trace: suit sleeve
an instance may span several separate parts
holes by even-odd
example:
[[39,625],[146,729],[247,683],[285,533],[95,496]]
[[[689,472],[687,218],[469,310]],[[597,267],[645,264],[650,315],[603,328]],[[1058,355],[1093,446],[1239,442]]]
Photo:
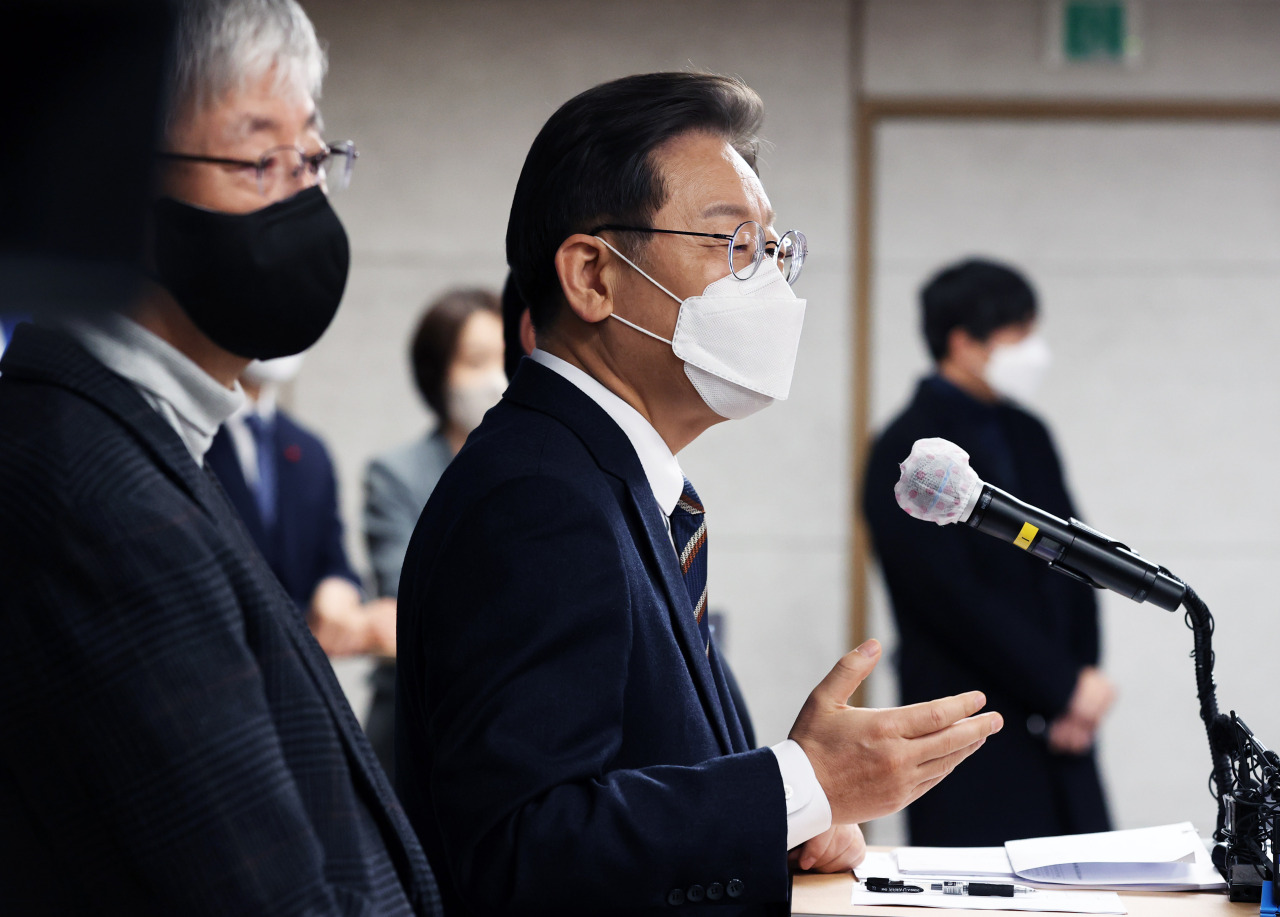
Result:
[[[887,438],[873,449],[864,489],[864,510],[902,629],[918,627],[928,632],[933,641],[952,646],[954,653],[992,685],[1050,719],[1065,710],[1080,671],[1070,652],[1042,625],[1027,599],[1012,598],[1008,591],[978,575],[968,557],[964,540],[988,537],[961,525],[940,526],[910,517],[897,506],[892,489],[900,476],[896,455],[906,456],[911,447]],[[1011,552],[1010,563],[1032,562]]]
[[341,517],[336,471],[328,450],[317,439],[317,443],[323,460],[323,467],[319,469],[322,475],[322,492],[324,496],[321,506],[322,519],[318,520],[323,527],[323,535],[320,541],[320,552],[317,583],[326,577],[338,577],[348,580],[358,588],[363,588],[361,581],[350,562],[344,545],[344,527]]
[[374,573],[379,596],[397,597],[402,567],[408,546],[422,509],[405,483],[385,461],[373,460],[367,468],[364,484],[363,528],[369,557]]
[[[739,903],[786,900],[786,806],[776,756],[767,748],[691,764],[614,769],[623,743],[628,669],[649,663],[632,657],[635,590],[649,576],[598,507],[559,479],[532,477],[506,483],[478,502],[448,534],[433,559],[416,544],[406,565],[401,617],[410,627],[401,631],[402,707],[409,725],[430,745],[431,768],[419,777],[399,772],[399,780],[428,779],[448,870],[472,911],[529,914],[666,906],[669,889],[739,877],[747,887]],[[405,651],[416,656],[405,678]]]
[[175,501],[173,506],[72,507],[56,515],[39,506],[31,516],[52,518],[31,533],[0,512],[0,605],[5,609],[6,633],[0,644],[0,768],[21,787],[20,797],[43,842],[66,862],[55,869],[82,900],[150,901],[155,913],[209,914],[364,914],[370,904],[331,886],[324,876],[324,854],[309,823],[296,781],[286,763],[264,692],[263,673],[248,645],[240,605],[209,540],[192,532],[212,525],[194,504]]

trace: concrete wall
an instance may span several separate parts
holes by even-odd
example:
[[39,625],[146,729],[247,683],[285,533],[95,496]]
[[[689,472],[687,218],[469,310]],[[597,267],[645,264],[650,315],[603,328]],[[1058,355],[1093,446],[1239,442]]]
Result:
[[[330,47],[331,70],[323,106],[332,137],[357,139],[363,152],[356,184],[336,202],[351,235],[355,260],[345,306],[291,392],[293,406],[335,447],[348,521],[358,521],[359,477],[368,456],[422,432],[430,421],[413,394],[405,356],[407,336],[424,302],[454,283],[502,283],[506,208],[528,143],[555,106],[593,83],[632,72],[692,66],[740,75],[762,93],[767,109],[763,179],[784,226],[806,230],[812,253],[798,291],[810,303],[792,399],[750,420],[715,427],[680,457],[711,509],[713,604],[729,612],[729,654],[742,678],[763,742],[781,739],[808,691],[846,645],[851,499],[850,465],[853,117],[858,89],[872,95],[1271,99],[1280,95],[1280,2],[1144,2],[1143,57],[1137,68],[1051,68],[1045,64],[1043,6],[1031,0],[805,0],[780,13],[774,3],[471,0],[467,3],[311,0],[305,4]],[[1060,367],[1042,406],[1063,444],[1073,485],[1092,518],[1194,581],[1218,612],[1222,698],[1263,723],[1261,635],[1274,635],[1267,596],[1251,585],[1275,559],[1274,497],[1239,500],[1226,473],[1275,419],[1275,377],[1264,351],[1280,326],[1275,306],[1278,196],[1266,173],[1275,160],[1274,134],[1252,129],[1081,127],[1058,156],[1062,133],[902,124],[882,136],[872,404],[878,421],[896,407],[923,361],[908,320],[914,287],[936,260],[979,248],[1025,260],[1042,284]],[[1107,603],[1105,640],[1124,697],[1104,738],[1106,775],[1124,825],[1193,818],[1206,830],[1203,754],[1190,700],[1189,637],[1172,615]],[[1130,466],[1153,454],[1177,454],[1185,474],[1158,469],[1137,487]],[[1095,367],[1084,399],[1067,382],[1071,365]],[[875,700],[892,701],[888,668],[873,681]],[[891,821],[871,830],[874,840],[892,843],[900,829]],[[1142,340],[1143,362],[1128,363],[1122,341]],[[1042,231],[1037,246],[1016,246],[1029,227]],[[1185,766],[1152,762],[1167,747]],[[980,213],[966,193],[993,196]],[[892,638],[880,605],[875,632]],[[1280,742],[1280,722],[1258,732]],[[1226,670],[1252,672],[1246,686]],[[1174,438],[1175,419],[1190,435]]]

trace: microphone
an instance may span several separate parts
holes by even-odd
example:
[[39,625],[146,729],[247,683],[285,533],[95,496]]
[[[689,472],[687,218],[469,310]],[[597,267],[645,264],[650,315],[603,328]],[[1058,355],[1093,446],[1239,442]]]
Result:
[[911,516],[940,525],[960,522],[1008,542],[1047,562],[1051,569],[1096,588],[1109,589],[1138,602],[1148,602],[1172,612],[1181,606],[1187,587],[1158,566],[1142,558],[1126,546],[1072,518],[1068,522],[1028,504],[991,485],[982,482],[968,463],[969,455],[957,445],[941,438],[917,440],[909,457],[900,465],[901,477],[894,490],[898,505]]

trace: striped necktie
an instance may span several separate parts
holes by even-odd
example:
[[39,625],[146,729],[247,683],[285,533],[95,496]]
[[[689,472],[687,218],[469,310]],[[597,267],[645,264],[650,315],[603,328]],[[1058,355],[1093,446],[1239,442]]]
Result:
[[690,604],[706,650],[709,654],[710,635],[707,611],[707,537],[704,508],[690,481],[685,477],[683,491],[670,517],[673,542],[678,552],[681,569]]

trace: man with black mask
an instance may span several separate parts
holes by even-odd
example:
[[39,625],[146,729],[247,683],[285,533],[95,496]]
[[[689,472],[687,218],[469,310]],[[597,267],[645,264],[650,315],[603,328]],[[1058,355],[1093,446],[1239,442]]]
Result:
[[424,856],[318,645],[251,541],[203,460],[216,429],[244,400],[236,380],[250,359],[290,355],[311,345],[329,325],[343,293],[349,258],[348,239],[326,196],[349,177],[356,148],[323,142],[315,103],[325,62],[311,23],[294,0],[195,0],[179,5],[157,198],[152,209],[154,286],[126,312],[65,319],[57,327],[19,326],[0,366],[0,604],[5,630],[0,656],[0,896],[14,913],[437,914],[438,893]]

